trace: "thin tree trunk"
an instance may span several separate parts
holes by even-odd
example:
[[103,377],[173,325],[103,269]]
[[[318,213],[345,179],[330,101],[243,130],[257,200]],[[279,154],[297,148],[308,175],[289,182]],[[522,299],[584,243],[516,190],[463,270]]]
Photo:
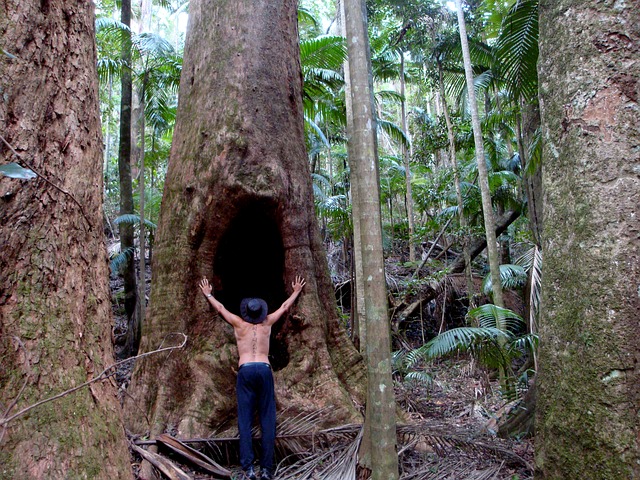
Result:
[[[121,75],[121,91],[119,157],[118,161],[120,188],[120,215],[133,214],[134,210],[131,170],[131,143],[132,81],[130,68],[123,68]],[[124,282],[124,304],[128,322],[128,328],[133,328],[136,312],[136,285],[134,255],[134,227],[132,223],[119,223],[121,252],[127,252],[127,257],[122,270]],[[122,0],[121,9],[121,22],[127,26],[131,25],[131,0]],[[126,37],[129,39],[123,43],[122,52],[122,60],[125,65],[130,67],[132,59],[130,37]],[[123,356],[132,356],[131,352],[124,351]]]
[[[93,2],[52,0],[9,0],[0,3],[0,46],[13,55],[13,59],[0,52],[0,164],[17,162],[43,176],[27,181],[0,176],[0,379],[1,416],[9,416],[37,402],[93,379],[113,361],[107,258],[103,233],[102,188],[103,147],[101,134],[95,44],[94,9]],[[132,479],[132,472],[115,382],[110,378],[38,407],[0,427],[0,477],[10,479],[60,479],[65,478]]]
[[[410,166],[411,152],[410,147],[403,146],[403,155],[405,171],[406,195],[406,205],[408,222],[409,238],[409,261],[414,263],[416,259],[415,238],[415,226],[413,210],[413,203]],[[409,134],[406,109],[406,101],[405,97],[406,93],[405,82],[404,54],[401,52],[400,61],[400,87],[402,99],[401,104],[401,118],[403,131],[406,137],[409,138]]]
[[475,290],[471,266],[471,256],[469,251],[470,237],[467,229],[468,225],[465,213],[460,181],[460,175],[458,166],[453,125],[449,113],[443,79],[443,70],[442,63],[438,61],[438,81],[440,96],[442,104],[442,109],[445,119],[449,144],[450,163],[454,170],[454,179],[458,209],[459,224],[463,232],[463,240],[462,244],[465,263],[465,274],[467,289],[467,293],[469,308],[473,308],[474,304]]
[[466,28],[462,6],[462,0],[456,0],[458,23],[463,55],[466,81],[473,127],[478,173],[478,181],[481,191],[485,232],[487,240],[487,246],[488,258],[492,280],[493,301],[496,306],[504,307],[502,294],[499,258],[495,230],[495,222],[488,179],[488,173],[485,159],[482,134],[474,87],[472,67],[470,57]]
[[138,302],[139,308],[139,318],[135,330],[135,349],[132,353],[137,355],[141,334],[141,326],[145,320],[146,300],[146,285],[145,234],[146,230],[145,223],[145,127],[146,123],[145,118],[145,92],[147,80],[147,74],[145,73],[140,97],[142,106],[140,124],[140,156],[139,160],[140,170],[138,183],[139,187],[139,213],[140,217],[139,232],[139,243],[140,247],[139,266],[139,278],[138,282],[139,286]]
[[[354,340],[354,344],[359,345],[360,353],[366,357],[366,311],[364,305],[364,279],[362,269],[362,255],[360,229],[360,200],[352,180],[351,186],[352,221],[353,227],[353,248],[354,264],[355,302],[351,309],[355,311],[354,320],[354,329],[355,333],[359,338]],[[351,94],[351,83],[349,73],[349,63],[348,56],[344,63],[345,98],[347,125],[347,137],[350,138],[353,134],[353,112]],[[339,0],[341,11],[341,31],[343,36],[347,38],[345,15],[345,0]],[[355,173],[351,169],[351,179]]]
[[368,384],[366,411],[367,428],[364,432],[369,435],[370,462],[373,480],[390,480],[398,478],[398,459],[396,449],[395,401],[391,370],[391,348],[390,329],[387,308],[387,295],[382,244],[379,173],[370,55],[367,30],[365,1],[345,0],[345,10],[353,118],[352,151],[356,155],[353,159],[355,188],[359,197],[360,230],[367,324],[367,362]]

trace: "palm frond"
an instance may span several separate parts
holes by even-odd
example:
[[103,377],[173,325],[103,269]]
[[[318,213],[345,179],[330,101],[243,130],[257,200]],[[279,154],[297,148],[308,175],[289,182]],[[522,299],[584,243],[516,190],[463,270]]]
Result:
[[[521,287],[526,284],[527,276],[525,269],[521,265],[508,264],[500,265],[500,272],[502,288],[505,289],[512,289]],[[483,292],[486,294],[490,294],[492,290],[492,280],[490,272],[485,278],[482,285]]]
[[[115,219],[113,223],[118,224],[124,223],[125,224],[140,225],[140,216],[136,214],[124,214],[119,216]],[[156,224],[145,218],[145,226],[150,229],[154,230],[158,227]]]
[[494,328],[510,334],[518,331],[524,326],[524,322],[521,316],[511,310],[491,304],[485,304],[469,311],[468,316],[477,321],[482,328]]
[[411,146],[408,138],[405,134],[401,127],[394,123],[386,120],[377,119],[377,125],[378,129],[384,131],[391,138],[399,144],[407,149]]
[[443,357],[451,354],[473,350],[479,350],[484,346],[491,345],[496,348],[499,339],[506,341],[511,338],[509,333],[497,328],[473,327],[459,327],[443,332],[419,348],[411,351],[406,354],[406,362],[408,367],[413,366],[421,360],[430,360]]
[[514,100],[522,97],[526,103],[532,101],[537,95],[537,75],[538,41],[539,30],[538,25],[538,0],[518,0],[514,5],[505,19],[502,26],[501,33],[496,45],[496,49],[501,71],[506,86],[510,91]]
[[537,170],[541,169],[542,161],[542,145],[543,145],[541,133],[541,129],[537,128],[532,137],[531,142],[527,147],[528,156],[527,157],[527,163],[525,167],[525,173],[531,176],[535,174]]
[[122,251],[115,255],[110,259],[110,269],[112,274],[116,274],[120,272],[121,268],[127,263],[129,259],[134,255],[135,249],[134,247],[130,247]]
[[318,21],[310,10],[302,6],[298,6],[297,14],[299,23],[308,23],[314,27],[318,27],[319,23]]
[[167,57],[175,54],[175,50],[172,44],[168,40],[157,34],[149,32],[143,32],[132,37],[132,41],[140,56]]
[[404,97],[399,93],[394,90],[382,90],[374,92],[374,96],[378,102],[388,100],[394,103],[399,103],[403,101]]
[[303,71],[314,68],[338,71],[341,69],[346,57],[346,49],[345,38],[338,36],[324,35],[314,38],[300,41],[300,58]]
[[529,330],[532,334],[537,332],[537,315],[539,311],[540,303],[543,258],[541,249],[535,244],[516,260],[516,264],[522,266],[524,270],[528,272],[530,277],[530,284],[529,305],[530,309]]

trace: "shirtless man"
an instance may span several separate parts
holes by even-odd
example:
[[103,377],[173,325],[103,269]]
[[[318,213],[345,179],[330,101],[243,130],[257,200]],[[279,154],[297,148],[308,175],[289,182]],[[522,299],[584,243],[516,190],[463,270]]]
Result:
[[238,421],[240,441],[240,462],[247,478],[253,480],[257,479],[252,465],[254,460],[251,431],[254,412],[257,405],[262,431],[261,480],[272,480],[276,421],[274,387],[273,377],[268,359],[271,328],[294,303],[306,282],[298,275],[292,284],[293,292],[287,300],[273,313],[267,314],[267,305],[264,300],[257,298],[244,298],[240,306],[241,317],[229,312],[212,294],[212,288],[207,279],[203,277],[199,286],[209,302],[228,324],[233,327],[239,354],[239,366],[236,386],[238,407]]

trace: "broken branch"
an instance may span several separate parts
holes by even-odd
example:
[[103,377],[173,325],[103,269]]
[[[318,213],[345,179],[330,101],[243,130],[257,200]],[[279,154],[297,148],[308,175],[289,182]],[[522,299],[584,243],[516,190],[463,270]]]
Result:
[[178,333],[183,336],[183,340],[181,344],[176,346],[162,348],[148,352],[114,363],[106,368],[96,377],[80,385],[38,402],[23,409],[11,416],[0,419],[0,426],[4,426],[13,420],[25,414],[36,407],[63,397],[92,384],[107,378],[114,374],[117,367],[125,363],[154,354],[177,349],[183,348],[186,344],[188,337],[183,333]]

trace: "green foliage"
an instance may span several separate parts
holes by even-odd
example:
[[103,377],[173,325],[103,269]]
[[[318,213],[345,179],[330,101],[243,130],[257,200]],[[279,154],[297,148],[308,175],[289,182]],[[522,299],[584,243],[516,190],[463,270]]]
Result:
[[[117,217],[114,221],[115,224],[125,224],[140,225],[140,216],[136,214],[125,214]],[[156,224],[145,218],[144,222],[146,227],[152,230],[156,230],[157,226]]]
[[478,324],[483,328],[495,328],[512,335],[521,330],[524,325],[522,317],[516,313],[508,309],[491,304],[485,304],[469,311],[468,316],[473,322]]
[[129,258],[133,257],[135,253],[135,247],[129,247],[123,251],[116,254],[110,259],[110,269],[112,274],[120,274],[122,269],[126,264]]
[[537,99],[537,71],[538,47],[538,0],[517,0],[503,21],[500,35],[496,45],[496,54],[498,58],[502,78],[513,99],[521,99],[528,103]]
[[[502,264],[500,267],[501,284],[503,289],[515,289],[523,287],[526,283],[527,279],[527,273],[523,267],[519,265],[507,264]],[[491,273],[489,273],[483,281],[482,288],[483,292],[488,295],[492,293],[492,282]]]

